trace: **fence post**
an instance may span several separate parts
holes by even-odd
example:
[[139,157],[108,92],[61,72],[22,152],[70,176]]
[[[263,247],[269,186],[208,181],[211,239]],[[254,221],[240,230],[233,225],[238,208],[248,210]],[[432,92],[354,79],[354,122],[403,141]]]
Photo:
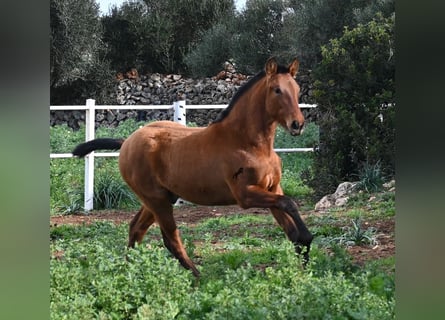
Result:
[[180,101],[176,101],[173,103],[174,109],[174,121],[181,124],[186,125],[186,100],[178,100]]
[[[94,185],[94,151],[85,156],[85,176],[84,181],[85,185],[84,192],[84,210],[89,211],[93,209]],[[85,123],[85,140],[88,141],[95,139],[95,99],[87,99],[86,102],[87,110],[86,108]]]
[[[181,124],[185,126],[186,124],[186,101],[185,99],[183,100],[176,101],[173,103],[174,111],[174,121]],[[184,203],[184,202],[185,201],[180,198],[178,198],[175,204],[176,205],[180,205]]]

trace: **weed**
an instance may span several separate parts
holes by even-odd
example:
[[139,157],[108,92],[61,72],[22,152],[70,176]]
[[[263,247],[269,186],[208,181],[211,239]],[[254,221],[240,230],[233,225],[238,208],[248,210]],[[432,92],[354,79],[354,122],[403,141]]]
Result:
[[347,226],[343,228],[344,232],[341,236],[336,238],[339,243],[347,246],[356,245],[360,245],[364,244],[375,245],[377,244],[376,229],[372,227],[365,229],[362,226],[362,222],[360,217],[357,217],[351,220],[353,226]]
[[358,176],[359,178],[359,182],[358,186],[359,188],[368,192],[377,192],[382,190],[384,181],[380,163],[378,162],[374,164],[369,164],[367,161],[363,166],[359,172]]
[[97,177],[95,184],[94,193],[94,207],[97,209],[108,209],[119,208],[126,204],[136,206],[138,202],[134,194],[121,179],[112,175],[106,174],[102,174]]
[[67,193],[68,199],[68,203],[64,204],[61,205],[60,209],[63,214],[72,214],[81,212],[83,208],[83,196],[80,190],[69,190]]

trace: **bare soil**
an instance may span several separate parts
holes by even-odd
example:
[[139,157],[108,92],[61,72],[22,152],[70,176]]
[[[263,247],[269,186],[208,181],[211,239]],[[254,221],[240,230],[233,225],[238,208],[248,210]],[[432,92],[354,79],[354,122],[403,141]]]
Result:
[[[373,227],[377,230],[378,235],[377,240],[378,244],[374,246],[365,245],[348,247],[348,251],[354,259],[354,262],[361,265],[368,261],[394,256],[395,252],[395,222],[394,218],[388,218],[381,221],[372,221],[364,222],[366,228]],[[174,215],[178,224],[185,224],[192,227],[201,221],[205,219],[231,215],[242,213],[259,214],[270,214],[268,209],[260,209],[254,208],[245,210],[241,209],[237,206],[224,206],[212,207],[189,205],[182,205],[174,209]],[[96,221],[111,221],[117,224],[126,223],[130,222],[136,212],[114,211],[94,211],[88,214],[66,215],[50,216],[50,226],[53,227],[66,224],[75,225],[89,224]],[[318,213],[312,212],[302,213],[303,219],[309,215]]]

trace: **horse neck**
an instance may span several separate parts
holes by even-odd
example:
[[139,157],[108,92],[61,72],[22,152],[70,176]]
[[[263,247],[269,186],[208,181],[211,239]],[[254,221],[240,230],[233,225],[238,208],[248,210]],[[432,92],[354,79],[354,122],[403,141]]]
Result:
[[265,90],[265,81],[263,80],[258,83],[242,96],[241,96],[224,122],[226,132],[233,132],[240,144],[245,146],[258,147],[262,148],[273,149],[274,139],[277,125],[278,124],[267,115],[265,101],[266,97]]

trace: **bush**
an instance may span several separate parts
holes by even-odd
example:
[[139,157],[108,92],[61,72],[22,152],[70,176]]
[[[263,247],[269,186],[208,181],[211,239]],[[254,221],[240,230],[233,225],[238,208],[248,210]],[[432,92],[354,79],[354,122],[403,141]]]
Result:
[[94,187],[94,207],[96,210],[105,209],[112,209],[128,207],[137,207],[139,203],[136,196],[129,188],[120,176],[116,161],[110,165],[106,165],[98,171]]
[[323,60],[314,71],[315,83],[315,94],[319,112],[320,142],[314,165],[314,175],[309,184],[316,190],[316,198],[333,192],[340,181],[350,180],[356,177],[365,163],[380,163],[383,176],[393,176],[395,169],[395,125],[394,121],[395,111],[395,88],[394,84],[395,68],[394,25],[395,16],[386,19],[380,18],[351,30],[347,28],[341,38],[331,40],[329,45],[322,47]]
[[383,189],[383,185],[384,180],[382,174],[381,167],[379,162],[375,163],[377,164],[371,165],[366,162],[359,172],[359,188],[368,192],[377,192]]

